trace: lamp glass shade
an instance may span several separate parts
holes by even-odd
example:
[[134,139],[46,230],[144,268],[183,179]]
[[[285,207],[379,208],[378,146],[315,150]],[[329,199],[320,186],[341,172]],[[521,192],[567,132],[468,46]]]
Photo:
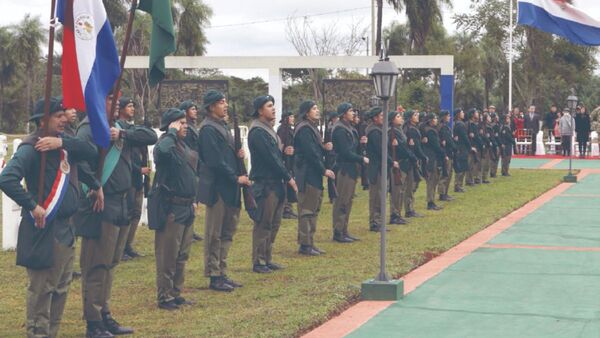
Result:
[[388,61],[380,61],[375,64],[372,70],[371,77],[372,77],[377,97],[385,100],[389,99],[396,90],[397,77],[399,73],[397,68],[392,62]]

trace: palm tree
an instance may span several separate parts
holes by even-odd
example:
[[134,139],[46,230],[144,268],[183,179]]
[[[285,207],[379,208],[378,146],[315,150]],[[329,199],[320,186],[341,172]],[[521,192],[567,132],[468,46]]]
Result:
[[206,46],[208,42],[204,29],[205,26],[209,24],[212,14],[212,9],[200,0],[174,0],[174,9],[173,13],[177,34],[177,38],[176,45],[177,49],[176,54],[189,56],[200,55],[204,55],[206,51]]
[[0,111],[2,114],[2,122],[5,122],[8,118],[4,115],[5,109],[4,101],[5,97],[5,89],[14,79],[17,73],[18,66],[16,61],[17,59],[14,55],[14,34],[6,27],[0,27]]

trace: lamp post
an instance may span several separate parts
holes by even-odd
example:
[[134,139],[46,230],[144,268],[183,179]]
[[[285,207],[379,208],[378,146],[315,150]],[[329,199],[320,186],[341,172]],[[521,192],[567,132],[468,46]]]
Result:
[[574,129],[573,122],[574,118],[573,116],[578,102],[578,98],[575,94],[575,89],[571,87],[571,95],[568,96],[567,101],[567,107],[569,108],[571,115],[572,128],[570,137],[571,139],[569,153],[569,170],[568,175],[564,176],[564,182],[577,183],[577,176],[573,175],[572,170],[572,153],[574,149],[573,144]]
[[[388,116],[384,116],[383,123],[381,151],[382,155],[381,164],[381,176],[380,180],[381,184],[380,192],[381,196],[381,203],[380,210],[383,221],[380,230],[380,270],[374,280],[367,281],[362,284],[362,298],[374,300],[396,300],[403,296],[403,285],[402,281],[398,281],[390,280],[387,274],[385,265],[386,255],[386,218],[387,186],[388,130],[389,123],[387,117]],[[399,73],[398,69],[394,63],[390,61],[384,48],[380,56],[380,60],[373,66],[371,74],[375,88],[376,93],[376,97],[383,101],[383,111],[384,115],[388,113],[388,101],[395,92],[396,88],[397,78]]]

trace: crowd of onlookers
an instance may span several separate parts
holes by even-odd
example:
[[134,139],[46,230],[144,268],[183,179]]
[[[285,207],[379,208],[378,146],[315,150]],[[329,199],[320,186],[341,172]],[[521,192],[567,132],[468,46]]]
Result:
[[519,107],[515,107],[510,113],[511,117],[511,127],[517,141],[522,140],[530,140],[531,144],[525,152],[517,146],[515,149],[515,154],[536,155],[536,136],[541,129],[543,132],[545,142],[555,144],[555,152],[564,156],[569,156],[572,147],[571,143],[574,135],[576,138],[579,156],[583,158],[587,156],[591,146],[589,146],[591,130],[591,117],[584,105],[577,106],[574,117],[568,108],[564,108],[562,112],[558,110],[557,106],[553,104],[548,112],[543,115],[536,111],[536,105],[530,105],[525,113]]

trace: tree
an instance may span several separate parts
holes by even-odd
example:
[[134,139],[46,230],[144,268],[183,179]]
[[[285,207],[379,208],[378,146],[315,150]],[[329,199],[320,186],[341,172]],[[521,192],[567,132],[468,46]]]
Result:
[[176,44],[177,48],[176,55],[184,55],[189,56],[200,55],[204,55],[206,51],[206,45],[208,41],[204,30],[205,26],[209,24],[212,14],[212,9],[200,0],[175,0],[174,7],[175,9],[174,13],[177,36]]

